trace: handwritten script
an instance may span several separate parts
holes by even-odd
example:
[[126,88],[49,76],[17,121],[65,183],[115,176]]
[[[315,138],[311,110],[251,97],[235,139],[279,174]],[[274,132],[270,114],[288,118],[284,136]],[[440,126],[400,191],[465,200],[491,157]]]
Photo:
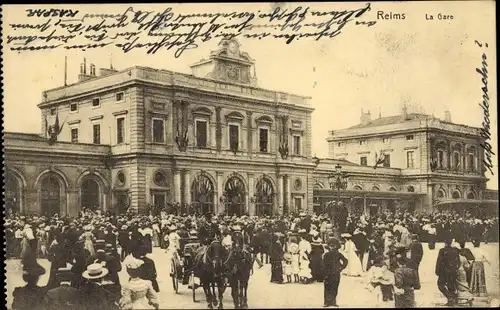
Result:
[[[491,137],[491,130],[490,119],[489,106],[488,83],[488,69],[487,56],[484,51],[481,56],[482,60],[480,68],[476,68],[476,72],[481,76],[482,89],[482,102],[478,104],[482,108],[484,116],[481,129],[480,134],[484,139],[484,143],[480,145],[485,150],[485,155],[483,161],[486,168],[490,171],[491,175],[494,175],[493,170],[492,156],[495,154],[490,143]],[[481,48],[484,46],[482,44],[477,41],[474,42]],[[488,45],[489,44],[485,43],[484,45],[487,49]]]
[[241,37],[254,40],[273,39],[283,40],[287,44],[300,40],[308,39],[317,41],[334,38],[347,29],[348,25],[370,27],[377,23],[373,21],[359,20],[365,13],[371,10],[370,2],[357,9],[340,11],[318,11],[311,8],[299,6],[293,9],[282,9],[278,7],[271,11],[212,13],[203,12],[186,14],[177,13],[170,6],[160,12],[139,10],[132,7],[128,7],[125,11],[95,14],[83,14],[79,10],[67,9],[26,9],[26,18],[19,22],[6,25],[9,32],[6,42],[11,51],[24,52],[58,49],[73,50],[84,50],[108,47],[115,47],[126,53],[136,49],[143,49],[149,54],[154,54],[161,50],[174,51],[175,57],[179,57],[187,50],[196,48],[212,39],[233,38]]

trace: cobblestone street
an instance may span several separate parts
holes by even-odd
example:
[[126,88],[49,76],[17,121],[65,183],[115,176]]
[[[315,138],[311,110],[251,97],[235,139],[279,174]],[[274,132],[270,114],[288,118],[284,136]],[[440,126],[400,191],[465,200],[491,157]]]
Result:
[[[323,303],[323,286],[320,282],[307,285],[297,284],[287,284],[279,285],[270,283],[270,265],[266,265],[261,269],[256,269],[250,280],[248,295],[250,308],[288,308],[321,307]],[[162,309],[183,308],[206,309],[205,296],[201,288],[196,291],[197,302],[193,304],[191,293],[187,286],[180,286],[178,295],[174,293],[170,276],[170,265],[169,258],[162,249],[156,248],[151,256],[155,260],[158,276],[158,280],[161,292],[159,294]],[[421,307],[436,307],[445,302],[437,288],[434,270],[438,250],[442,245],[438,244],[436,250],[430,251],[424,243],[424,256],[420,269],[422,289],[416,292],[417,304]],[[364,289],[364,284],[366,280],[362,277],[356,278],[343,276],[340,284],[338,302],[341,307],[362,307],[366,308],[374,306],[369,292]],[[500,298],[499,260],[499,244],[483,244],[482,247],[492,265],[485,265],[489,298]],[[7,290],[8,294],[7,301],[9,307],[12,302],[12,292],[13,288],[22,284],[20,264],[19,260],[8,260],[7,265]],[[224,296],[224,308],[234,308],[229,287]],[[474,306],[486,306],[487,299],[475,300]],[[128,277],[124,269],[120,274],[120,280],[124,283]],[[45,285],[48,280],[48,272],[40,280],[40,285]],[[41,265],[48,270],[50,263],[46,260],[40,260]],[[385,307],[392,307],[388,303]],[[473,247],[469,243],[467,247]]]

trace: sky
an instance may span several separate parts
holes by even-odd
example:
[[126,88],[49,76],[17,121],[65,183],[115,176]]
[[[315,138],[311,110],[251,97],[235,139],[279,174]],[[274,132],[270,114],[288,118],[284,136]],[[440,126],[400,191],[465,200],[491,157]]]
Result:
[[[326,139],[329,130],[341,129],[359,123],[361,109],[371,111],[372,117],[400,114],[404,103],[443,119],[445,109],[451,111],[452,122],[481,127],[484,111],[477,105],[482,101],[481,78],[474,70],[481,65],[481,56],[484,51],[488,56],[490,111],[493,150],[497,151],[497,122],[495,10],[493,1],[473,1],[468,2],[417,2],[371,3],[371,9],[360,20],[378,22],[371,27],[348,24],[337,37],[318,40],[302,39],[288,45],[282,40],[265,39],[261,40],[239,39],[241,50],[248,53],[255,61],[259,87],[293,93],[312,97],[313,151],[319,158],[329,155]],[[98,68],[109,67],[111,58],[116,70],[138,65],[189,73],[189,65],[207,57],[217,46],[218,40],[214,39],[186,52],[179,58],[175,58],[172,51],[160,51],[153,55],[147,55],[145,50],[134,50],[126,54],[118,49],[106,48],[83,51],[59,49],[18,53],[3,47],[4,59],[3,75],[4,89],[4,131],[39,133],[41,120],[38,108],[44,90],[62,86],[64,81],[64,58],[68,57],[68,83],[76,82],[80,64],[84,57]],[[194,12],[271,11],[271,3],[237,4],[171,4],[133,6],[138,8],[162,11],[169,5],[175,13]],[[15,32],[4,27],[8,24],[27,22],[24,6],[3,6],[4,39]],[[331,11],[352,10],[364,7],[365,3],[303,3],[315,10]],[[87,13],[121,13],[130,5],[75,5],[71,7]],[[380,12],[405,14],[405,20],[376,19]],[[292,10],[301,3],[284,3],[280,7]],[[437,13],[454,16],[452,20],[437,20]],[[489,188],[498,188],[496,174],[488,184]],[[492,158],[497,172],[497,154]],[[434,20],[427,20],[426,16],[434,15]]]

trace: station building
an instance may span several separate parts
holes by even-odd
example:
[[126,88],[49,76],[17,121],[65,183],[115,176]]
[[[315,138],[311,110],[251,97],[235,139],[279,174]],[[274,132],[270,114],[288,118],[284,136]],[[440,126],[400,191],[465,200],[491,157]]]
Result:
[[[498,208],[498,193],[487,190],[480,129],[452,123],[449,111],[443,120],[424,114],[408,113],[405,109],[400,115],[371,119],[371,114],[362,112],[360,124],[346,129],[331,131],[328,137],[329,159],[311,157],[311,98],[257,87],[254,60],[240,49],[240,43],[234,39],[221,41],[217,50],[211,52],[209,57],[191,65],[192,74],[135,66],[124,70],[100,69],[98,75],[93,64],[82,63],[77,83],[44,91],[40,102],[41,126],[40,134],[5,132],[4,136],[6,209],[14,212],[48,214],[57,213],[74,216],[84,207],[121,213],[130,208],[137,212],[147,212],[152,206],[167,207],[173,212],[204,212],[259,215],[323,211],[340,198],[354,212],[373,213],[400,208],[417,211],[431,211],[440,208]],[[338,164],[349,177],[346,187],[339,190],[330,184],[330,177]]]

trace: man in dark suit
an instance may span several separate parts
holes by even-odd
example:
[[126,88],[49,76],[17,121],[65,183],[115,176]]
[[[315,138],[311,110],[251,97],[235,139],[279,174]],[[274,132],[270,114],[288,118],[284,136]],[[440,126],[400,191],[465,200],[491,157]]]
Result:
[[49,309],[66,310],[79,309],[79,303],[80,293],[78,289],[72,286],[72,282],[74,279],[74,275],[69,268],[58,268],[56,276],[56,281],[58,286],[54,288],[47,291],[46,300],[47,308]]
[[410,255],[410,259],[407,263],[407,267],[414,269],[417,273],[417,277],[419,274],[419,266],[422,260],[423,256],[423,247],[419,240],[419,238],[417,234],[413,234],[412,237],[412,241],[410,245],[409,246]]
[[459,254],[459,249],[452,247],[452,239],[449,232],[445,238],[445,247],[439,250],[438,256],[435,269],[435,273],[438,277],[438,281],[437,283],[439,291],[446,297],[448,301],[446,305],[449,306],[453,306],[457,304],[457,276],[460,263]]
[[329,251],[323,255],[323,268],[325,277],[324,280],[324,307],[337,306],[336,301],[340,279],[340,275],[343,269],[347,267],[348,260],[337,250],[340,248],[340,244],[338,240],[331,238],[328,242]]

